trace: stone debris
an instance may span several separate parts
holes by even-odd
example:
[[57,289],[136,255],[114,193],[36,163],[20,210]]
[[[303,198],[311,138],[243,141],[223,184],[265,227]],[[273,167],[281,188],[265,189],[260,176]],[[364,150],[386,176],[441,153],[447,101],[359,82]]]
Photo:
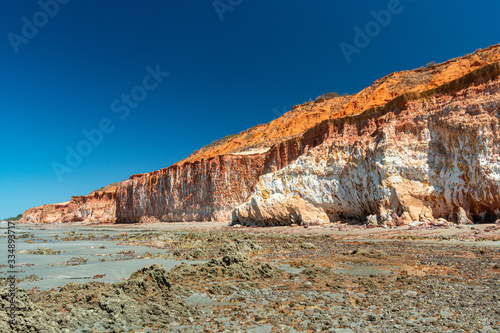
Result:
[[468,217],[465,211],[462,207],[460,207],[458,208],[457,217],[457,223],[460,225],[473,224],[471,220]]
[[[499,248],[461,243],[442,243],[440,239],[415,237],[407,233],[394,238],[363,240],[357,236],[306,235],[311,230],[294,229],[295,234],[269,232],[255,233],[246,228],[233,232],[149,232],[120,238],[136,241],[165,242],[165,253],[169,254],[173,248],[179,248],[182,256],[201,249],[208,260],[194,265],[180,264],[169,272],[157,263],[133,272],[127,280],[114,283],[94,281],[105,276],[96,275],[93,281],[84,284],[70,283],[57,290],[17,290],[20,305],[17,324],[11,326],[8,322],[8,289],[0,288],[0,330],[7,332],[133,332],[138,331],[221,332],[254,331],[258,329],[293,331],[364,331],[368,326],[372,331],[403,332],[408,328],[419,333],[458,329],[471,332],[498,331],[500,322],[498,264]],[[459,237],[479,237],[473,233],[480,228],[464,226],[468,229]],[[359,225],[350,225],[347,230],[369,230]]]
[[59,250],[54,250],[49,248],[41,247],[34,250],[23,250],[18,252],[21,254],[40,255],[57,255],[61,254],[61,251]]
[[301,244],[301,248],[306,249],[315,249],[318,247],[312,243],[306,242],[305,242]]

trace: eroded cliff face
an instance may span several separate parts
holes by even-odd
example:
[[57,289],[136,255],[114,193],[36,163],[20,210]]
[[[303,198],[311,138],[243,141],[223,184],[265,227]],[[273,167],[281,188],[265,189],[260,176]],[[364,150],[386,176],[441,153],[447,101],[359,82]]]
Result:
[[322,125],[328,128],[328,138],[320,145],[308,151],[287,167],[261,177],[251,198],[233,211],[232,222],[250,225],[284,225],[294,223],[326,223],[344,217],[363,218],[370,215],[371,224],[404,224],[415,220],[430,223],[438,217],[457,221],[457,215],[463,212],[476,221],[488,221],[500,216],[500,127],[500,65],[496,63],[477,70],[459,79],[422,93],[411,93],[401,96],[382,107],[370,109],[360,115],[325,121]]
[[23,223],[52,223],[77,222],[112,223],[116,221],[116,194],[114,190],[107,192],[94,192],[87,196],[73,196],[70,201],[64,203],[54,204],[47,204],[42,206],[31,208],[23,213],[23,217],[20,222]]
[[131,176],[117,192],[117,222],[142,222],[228,220],[230,211],[234,206],[242,202],[251,194],[257,180],[262,173],[264,159],[262,154],[252,155],[227,155],[174,166],[150,173]]
[[302,134],[325,120],[359,114],[373,107],[382,106],[402,94],[409,92],[421,92],[438,87],[446,83],[459,78],[477,69],[500,60],[500,45],[495,45],[482,50],[478,50],[474,53],[426,68],[391,73],[384,77],[375,81],[372,85],[353,95],[315,101],[294,106],[292,110],[267,124],[259,125],[240,133],[233,137],[222,140],[196,151],[186,159],[178,163],[190,162],[211,157],[249,150],[253,147],[268,148]]
[[[32,208],[26,212],[23,221],[46,223],[80,221],[94,222],[115,221],[122,223],[168,221],[227,221],[231,216],[242,223],[283,224],[309,222],[324,222],[344,216],[364,216],[377,213],[376,220],[386,221],[388,216],[406,221],[446,215],[454,207],[463,207],[461,214],[490,216],[497,213],[487,201],[497,190],[493,172],[487,176],[486,169],[496,170],[493,132],[483,130],[484,124],[495,119],[490,109],[494,107],[496,91],[492,65],[500,60],[500,46],[496,45],[432,67],[394,73],[376,81],[369,87],[354,95],[320,100],[299,105],[271,123],[256,126],[234,136],[222,139],[195,152],[186,159],[162,170],[133,176],[128,180],[98,190],[88,196],[74,197],[68,203]],[[463,108],[490,107],[489,111],[476,114]],[[456,158],[457,150],[468,151],[467,159]],[[96,198],[94,193],[107,193],[106,197]],[[486,181],[479,190],[479,179]],[[474,167],[477,161],[482,168]],[[452,133],[461,133],[457,138]]]
[[174,165],[168,168],[146,174],[134,175],[117,190],[117,221],[124,223],[134,222],[183,221],[229,221],[232,209],[242,203],[250,197],[258,180],[261,175],[280,169],[298,158],[304,152],[305,142],[317,140],[310,145],[316,145],[321,143],[320,139],[311,135],[301,135],[301,136],[274,146],[269,149],[253,150],[248,152],[236,153]]

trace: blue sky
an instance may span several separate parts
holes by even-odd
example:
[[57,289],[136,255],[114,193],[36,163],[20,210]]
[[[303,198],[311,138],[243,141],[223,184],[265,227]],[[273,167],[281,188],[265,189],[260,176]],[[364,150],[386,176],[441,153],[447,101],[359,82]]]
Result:
[[[366,1],[221,0],[217,2],[198,0],[171,1],[149,0],[140,1],[54,0],[31,1],[25,0],[5,3],[0,14],[0,125],[0,218],[18,214],[32,206],[69,200],[71,195],[83,195],[109,183],[127,179],[130,175],[167,167],[214,140],[277,118],[276,110],[282,111],[326,92],[355,93],[390,72],[420,67],[431,61],[441,62],[499,42],[498,1],[446,1],[412,0]],[[370,40],[351,55],[349,64],[340,47],[342,42],[355,47],[355,26],[363,30],[374,18],[372,11],[378,12],[392,9],[390,21],[372,28]],[[87,154],[67,163],[68,149]],[[82,130],[96,134],[95,129],[101,131],[90,145]],[[139,102],[126,105],[122,97],[133,93]],[[151,72],[163,73],[155,80]],[[43,3],[48,11],[40,13]]]

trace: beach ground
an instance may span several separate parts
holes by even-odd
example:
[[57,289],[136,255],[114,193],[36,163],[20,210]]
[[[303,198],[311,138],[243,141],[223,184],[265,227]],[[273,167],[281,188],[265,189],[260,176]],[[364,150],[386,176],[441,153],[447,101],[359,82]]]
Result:
[[[392,229],[371,228],[343,223],[323,226],[259,228],[233,227],[223,222],[180,222],[158,224],[92,225],[96,230],[133,229],[139,233],[124,232],[109,239],[129,247],[148,246],[156,252],[146,259],[198,260],[202,263],[192,265],[182,264],[168,271],[156,263],[137,271],[127,279],[113,283],[95,281],[84,284],[73,283],[54,290],[18,290],[18,297],[22,303],[15,326],[6,323],[7,296],[5,288],[1,293],[0,325],[13,331],[42,332],[305,332],[498,332],[500,328],[500,230],[495,230],[498,225],[473,225],[440,227],[406,226]],[[56,224],[30,227],[57,228]]]

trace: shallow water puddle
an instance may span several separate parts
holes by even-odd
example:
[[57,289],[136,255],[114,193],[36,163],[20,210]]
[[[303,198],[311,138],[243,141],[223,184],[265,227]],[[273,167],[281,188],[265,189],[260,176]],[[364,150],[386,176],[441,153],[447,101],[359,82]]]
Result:
[[[131,273],[143,267],[156,263],[162,264],[168,271],[182,262],[190,264],[199,263],[204,261],[184,261],[162,259],[141,259],[136,256],[143,256],[148,252],[152,255],[166,252],[166,250],[150,248],[145,246],[138,246],[118,245],[119,241],[105,240],[91,240],[87,239],[66,241],[60,239],[75,234],[87,237],[92,233],[97,239],[106,235],[117,236],[121,233],[133,234],[143,232],[139,230],[109,230],[62,226],[60,228],[40,229],[19,225],[15,228],[18,235],[27,232],[34,234],[34,238],[20,238],[16,240],[16,278],[33,277],[19,283],[20,288],[29,289],[36,287],[42,290],[56,288],[71,282],[84,283],[91,281],[100,281],[110,283],[116,282],[129,277]],[[34,250],[43,247],[62,252],[55,255],[34,255],[20,252]],[[7,262],[7,251],[0,251],[0,262]],[[0,238],[0,247],[7,248],[7,237]],[[0,277],[7,277],[7,268],[3,266],[0,270]]]
[[[154,263],[162,264],[168,271],[177,265],[181,264],[182,261],[169,260],[165,259],[132,259],[127,260],[99,263],[93,263],[67,267],[62,267],[45,269],[41,268],[31,273],[43,278],[43,280],[31,282],[25,280],[18,285],[22,288],[27,289],[37,286],[38,289],[45,290],[62,286],[70,282],[83,283],[91,281],[98,281],[112,283],[128,278],[134,271]],[[187,264],[201,263],[201,261],[183,261]],[[105,276],[96,280],[92,278],[98,274]]]

